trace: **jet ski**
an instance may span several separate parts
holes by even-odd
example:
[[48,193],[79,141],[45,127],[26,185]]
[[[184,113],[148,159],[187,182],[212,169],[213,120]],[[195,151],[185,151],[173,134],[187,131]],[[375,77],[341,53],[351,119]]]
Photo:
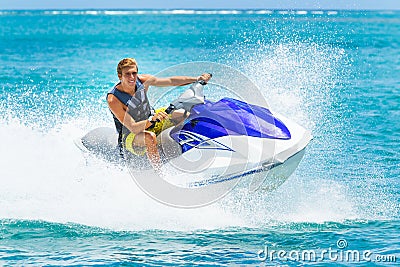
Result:
[[[251,104],[238,99],[225,97],[217,101],[206,100],[203,88],[206,82],[200,81],[194,83],[178,98],[169,105],[166,112],[171,113],[176,110],[182,110],[190,114],[184,121],[177,125],[164,130],[157,137],[160,155],[163,161],[163,170],[170,174],[165,176],[166,182],[185,188],[195,188],[237,180],[243,181],[252,190],[264,190],[271,191],[283,183],[294,172],[304,155],[306,147],[312,138],[310,131],[291,120],[279,114],[271,112],[268,108]],[[122,159],[117,144],[118,135],[115,129],[110,127],[101,127],[93,130],[74,142],[85,153],[96,155],[110,162],[128,162]],[[145,156],[135,156],[132,165],[133,169],[138,168],[138,172],[146,173],[142,170],[151,169],[151,165]]]

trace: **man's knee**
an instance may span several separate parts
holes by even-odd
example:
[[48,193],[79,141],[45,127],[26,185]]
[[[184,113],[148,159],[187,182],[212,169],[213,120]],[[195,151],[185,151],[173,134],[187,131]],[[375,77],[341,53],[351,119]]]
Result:
[[152,144],[156,145],[157,143],[157,137],[155,133],[153,132],[145,132],[145,141],[146,145],[150,145]]

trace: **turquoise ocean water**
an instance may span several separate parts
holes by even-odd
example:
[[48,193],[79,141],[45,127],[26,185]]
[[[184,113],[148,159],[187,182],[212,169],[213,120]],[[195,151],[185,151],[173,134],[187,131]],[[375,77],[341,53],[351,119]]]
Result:
[[[0,264],[8,266],[49,266],[134,265],[145,266],[206,265],[211,266],[252,265],[256,266],[347,265],[397,265],[400,261],[400,34],[400,11],[322,11],[216,10],[70,11],[0,11],[0,136],[1,140],[0,197]],[[105,100],[105,93],[117,80],[115,68],[120,59],[129,56],[138,59],[140,72],[155,74],[170,66],[187,62],[208,61],[233,67],[249,77],[260,89],[272,109],[291,118],[312,131],[314,138],[296,172],[278,189],[269,193],[236,190],[212,205],[196,209],[176,209],[156,202],[139,190],[126,170],[95,159],[87,161],[73,143],[74,139],[99,126],[113,126]]]

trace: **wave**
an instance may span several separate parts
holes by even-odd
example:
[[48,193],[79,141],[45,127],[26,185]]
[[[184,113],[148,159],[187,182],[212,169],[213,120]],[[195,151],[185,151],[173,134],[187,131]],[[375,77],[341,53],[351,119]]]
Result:
[[[69,223],[63,224],[31,220],[0,220],[0,239],[2,243],[0,250],[0,262],[7,266],[24,266],[28,265],[39,266],[91,266],[95,265],[106,266],[167,266],[186,265],[191,266],[194,262],[206,265],[213,265],[218,262],[220,266],[257,266],[264,265],[256,253],[262,249],[271,249],[271,255],[279,249],[285,253],[290,250],[291,255],[300,256],[296,252],[306,255],[324,255],[322,248],[331,251],[336,255],[347,255],[347,259],[341,256],[335,259],[341,262],[357,262],[355,256],[367,251],[371,255],[389,255],[392,262],[396,261],[398,238],[398,229],[400,225],[400,221],[396,220],[388,221],[346,221],[342,223],[329,222],[320,224],[298,223],[271,226],[263,228],[239,228],[233,227],[228,229],[177,231],[161,231],[157,230],[143,231],[118,231],[101,228]],[[320,262],[326,265],[329,259],[325,253],[325,261],[311,259],[303,262]],[[273,263],[287,264],[288,259],[276,258]],[[337,247],[340,252],[349,252],[352,254],[338,253]],[[339,241],[345,245],[339,248]]]

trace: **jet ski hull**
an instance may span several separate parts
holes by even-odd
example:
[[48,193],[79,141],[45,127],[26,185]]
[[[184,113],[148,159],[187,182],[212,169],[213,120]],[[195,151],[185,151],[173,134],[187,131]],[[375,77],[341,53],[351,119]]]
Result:
[[[216,144],[227,149],[204,149],[198,148],[192,149],[182,154],[180,147],[172,138],[168,137],[171,129],[166,130],[160,134],[158,138],[161,154],[164,160],[163,170],[168,174],[164,176],[166,181],[179,187],[190,188],[202,187],[225,182],[235,182],[248,187],[251,191],[259,190],[272,191],[287,180],[290,175],[294,172],[304,155],[306,146],[312,138],[309,132],[300,126],[286,121],[297,133],[290,142],[283,140],[264,139],[244,136],[226,136],[213,140]],[[130,166],[129,161],[122,158],[116,142],[118,136],[114,129],[107,127],[100,127],[91,131],[81,138],[75,140],[75,144],[82,152],[99,157],[107,161],[127,165],[133,174],[146,175],[146,169],[152,171],[146,156],[135,157],[134,165]],[[137,165],[142,167],[135,171]],[[138,165],[138,159],[142,161]]]

